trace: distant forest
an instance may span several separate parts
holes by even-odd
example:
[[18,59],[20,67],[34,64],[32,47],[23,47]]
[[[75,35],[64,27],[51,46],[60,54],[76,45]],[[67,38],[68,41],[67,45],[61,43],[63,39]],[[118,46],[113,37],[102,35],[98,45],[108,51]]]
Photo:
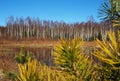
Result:
[[65,39],[70,40],[74,38],[79,37],[83,39],[85,41],[91,41],[96,39],[96,38],[100,39],[104,37],[106,40],[107,38],[107,31],[113,31],[113,29],[112,25],[106,22],[102,22],[98,23],[95,21],[93,17],[90,17],[88,21],[87,22],[83,22],[69,23],[54,21],[45,20],[41,20],[38,18],[32,18],[28,17],[24,19],[25,18],[15,18],[11,16],[12,17],[9,17],[5,27],[1,26],[0,27],[0,38],[5,38],[10,39],[8,38],[21,39],[27,39],[25,38],[29,39],[31,38],[35,39],[48,40],[54,40]]

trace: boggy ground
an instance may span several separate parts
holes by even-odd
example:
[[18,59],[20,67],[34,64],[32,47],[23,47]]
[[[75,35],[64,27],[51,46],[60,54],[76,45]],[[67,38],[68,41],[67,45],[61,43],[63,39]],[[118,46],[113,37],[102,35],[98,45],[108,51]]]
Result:
[[[8,71],[6,72],[11,71],[16,71],[17,73],[18,66],[17,68],[17,64],[14,58],[14,56],[13,56],[9,54],[8,53],[10,52],[7,53],[7,55],[5,50],[9,49],[10,50],[23,47],[26,48],[34,48],[34,52],[36,48],[38,50],[40,49],[38,48],[52,47],[58,44],[60,42],[58,41],[44,40],[29,39],[17,40],[9,39],[5,40],[7,39],[1,39],[0,42],[0,81],[8,81],[10,80],[3,77],[1,76],[3,76],[1,72],[2,71]],[[83,47],[91,47],[96,46],[96,45],[95,41],[91,41],[93,42],[84,42]]]

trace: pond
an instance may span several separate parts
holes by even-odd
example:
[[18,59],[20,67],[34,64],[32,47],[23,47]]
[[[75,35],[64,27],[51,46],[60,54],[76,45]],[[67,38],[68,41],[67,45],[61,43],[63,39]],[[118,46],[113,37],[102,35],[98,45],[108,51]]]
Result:
[[21,51],[23,51],[23,53],[27,54],[31,54],[32,58],[35,58],[43,64],[45,64],[49,66],[51,66],[55,63],[53,63],[53,58],[52,54],[53,50],[53,47],[48,47],[34,48],[29,48],[31,47],[23,48],[25,47],[19,48],[20,47],[12,48],[6,47],[0,50],[1,53],[0,54],[4,54],[8,56],[9,56],[9,57],[14,59],[16,54],[20,54]]
[[[22,50],[24,54],[31,54],[32,58],[35,58],[43,64],[45,64],[49,66],[53,66],[54,64],[54,58],[52,54],[53,52],[53,47],[51,46],[47,46],[49,47],[41,47],[37,48],[29,47],[21,47],[23,48],[19,47],[5,47],[0,50],[1,53],[4,54],[8,56],[9,56],[9,58],[15,59],[16,54],[20,54],[20,53]],[[92,52],[94,51],[93,47],[89,47],[85,48],[82,48],[82,49],[85,55],[86,53],[90,58],[95,59],[91,53]]]

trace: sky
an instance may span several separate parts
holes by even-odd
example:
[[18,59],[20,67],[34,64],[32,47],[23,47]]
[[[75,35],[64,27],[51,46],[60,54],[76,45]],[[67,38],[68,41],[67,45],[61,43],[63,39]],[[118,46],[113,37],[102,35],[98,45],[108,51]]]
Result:
[[0,25],[1,25],[5,26],[8,18],[11,16],[16,17],[14,18],[18,17],[22,17],[25,18],[29,16],[32,18],[36,18],[37,16],[40,20],[44,20],[63,21],[67,23],[82,22],[84,22],[88,20],[90,16],[93,16],[96,21],[99,22],[98,13],[97,13],[100,6],[102,2],[102,0],[0,0]]

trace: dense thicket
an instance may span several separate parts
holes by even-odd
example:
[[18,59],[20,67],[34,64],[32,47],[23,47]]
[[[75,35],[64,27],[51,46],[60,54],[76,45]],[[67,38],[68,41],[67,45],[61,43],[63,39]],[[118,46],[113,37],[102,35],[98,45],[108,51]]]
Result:
[[49,40],[67,39],[69,40],[77,37],[80,37],[86,41],[88,41],[93,40],[97,38],[101,39],[102,36],[103,38],[103,35],[106,39],[107,37],[107,32],[105,31],[112,30],[114,29],[112,27],[109,23],[109,25],[105,22],[98,23],[94,21],[93,17],[90,17],[88,21],[87,22],[83,22],[79,23],[80,22],[72,23],[73,24],[63,22],[53,21],[40,20],[39,18],[32,18],[28,17],[24,19],[25,18],[15,18],[11,16],[12,17],[9,17],[5,27],[0,27],[0,37],[11,38],[15,38],[19,39],[26,38],[31,38]]

